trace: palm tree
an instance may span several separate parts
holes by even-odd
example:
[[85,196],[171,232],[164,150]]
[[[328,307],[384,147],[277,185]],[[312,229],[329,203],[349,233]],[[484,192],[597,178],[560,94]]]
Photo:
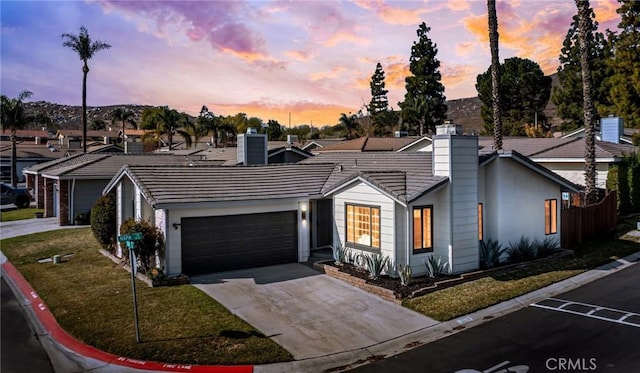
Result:
[[153,113],[149,119],[153,124],[154,129],[143,137],[143,139],[153,136],[154,140],[158,141],[158,146],[160,147],[162,135],[166,135],[168,139],[168,147],[171,151],[173,144],[173,134],[176,133],[183,137],[188,148],[191,147],[192,143],[191,134],[180,127],[189,127],[189,120],[185,113],[180,113],[174,109],[171,109],[165,106],[158,111]]
[[212,134],[212,140],[214,147],[218,147],[219,132],[219,127],[221,124],[218,117],[215,116],[207,107],[203,105],[199,116],[197,120],[198,125],[202,130],[205,134],[210,133]]
[[82,100],[83,126],[83,152],[87,153],[87,125],[86,102],[86,84],[87,76],[89,71],[88,62],[98,50],[108,49],[112,46],[102,41],[96,41],[92,42],[87,30],[84,26],[80,26],[80,33],[77,35],[65,33],[60,36],[64,39],[63,46],[73,49],[79,56],[83,63],[83,77]]
[[346,130],[346,139],[352,139],[357,137],[356,131],[358,123],[357,122],[357,115],[349,113],[349,115],[345,114],[346,113],[341,113],[339,120],[340,125]]
[[122,137],[123,145],[124,147],[125,135],[125,131],[126,123],[131,124],[135,129],[136,125],[135,120],[132,118],[136,115],[133,111],[125,107],[118,107],[112,111],[111,115],[112,124],[114,124],[118,121],[122,121]]
[[595,133],[596,119],[592,93],[592,86],[589,49],[589,31],[591,8],[588,0],[575,0],[578,11],[578,34],[581,66],[582,74],[583,96],[583,109],[585,132],[585,191],[587,204],[595,203],[598,199],[596,185],[595,140]]
[[2,132],[4,133],[7,128],[10,130],[11,152],[11,184],[15,187],[17,184],[17,163],[16,140],[16,130],[23,127],[29,120],[24,111],[23,100],[29,98],[33,93],[25,90],[20,93],[17,98],[11,99],[4,95],[0,95],[0,107]]
[[489,35],[491,55],[491,69],[492,91],[493,125],[493,147],[496,151],[502,149],[502,121],[500,107],[500,95],[499,84],[500,80],[499,69],[500,65],[499,58],[499,48],[498,41],[499,37],[497,16],[495,0],[487,0],[488,10]]

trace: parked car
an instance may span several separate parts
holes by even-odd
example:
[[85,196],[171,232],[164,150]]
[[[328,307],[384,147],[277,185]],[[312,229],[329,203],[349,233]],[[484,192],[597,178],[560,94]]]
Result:
[[0,204],[13,204],[19,208],[25,208],[29,207],[32,198],[30,193],[28,189],[22,188],[15,188],[8,184],[2,183],[0,186],[1,190],[0,191],[1,193]]

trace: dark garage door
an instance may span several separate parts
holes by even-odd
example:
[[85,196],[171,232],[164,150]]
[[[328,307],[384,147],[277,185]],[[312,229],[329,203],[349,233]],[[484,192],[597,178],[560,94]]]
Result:
[[298,257],[296,211],[284,212],[208,217],[182,218],[181,223],[182,257],[182,269],[185,274],[191,275],[247,268],[287,263],[298,262]]

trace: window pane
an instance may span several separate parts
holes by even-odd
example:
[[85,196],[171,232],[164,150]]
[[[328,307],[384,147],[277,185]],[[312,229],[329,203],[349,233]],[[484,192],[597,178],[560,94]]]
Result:
[[551,203],[551,212],[550,210],[551,219],[550,223],[551,225],[551,233],[557,233],[557,199],[556,201],[555,199],[550,201]]
[[431,220],[431,208],[424,208],[423,211],[423,248],[432,248],[432,243]]
[[348,205],[347,206],[347,224],[346,222],[347,228],[346,226],[347,232],[347,242],[355,242],[354,228],[355,224],[354,210],[354,206]]
[[421,214],[421,210],[417,209],[413,209],[413,249],[421,249],[422,239],[422,233]]
[[378,248],[380,247],[380,210],[377,208],[371,208],[371,235],[372,239],[371,246]]
[[355,206],[355,220],[356,224],[355,229],[355,242],[364,245],[371,246],[370,225],[370,208],[359,206]]
[[551,206],[550,200],[545,200],[545,234],[550,234],[551,232],[551,228],[550,224],[551,218],[550,209],[551,211]]
[[483,240],[483,206],[481,202],[479,205],[478,203],[478,238],[479,240]]

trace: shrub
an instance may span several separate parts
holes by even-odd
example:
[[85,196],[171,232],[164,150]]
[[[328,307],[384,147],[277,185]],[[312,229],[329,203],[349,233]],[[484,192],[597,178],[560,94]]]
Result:
[[497,241],[490,239],[486,243],[482,240],[480,241],[481,253],[483,261],[483,266],[486,268],[491,268],[500,265],[500,259],[503,254],[508,250],[502,247],[502,245]]
[[536,245],[527,237],[523,236],[517,241],[509,243],[509,247],[507,250],[508,260],[511,262],[515,262],[526,261],[536,259],[538,254]]
[[344,263],[345,263],[346,258],[348,249],[344,246],[337,246],[333,249],[333,253],[334,263],[339,266],[340,266]]
[[443,261],[441,257],[435,255],[431,255],[425,262],[428,277],[433,278],[441,277],[440,276],[447,271],[448,265],[448,261]]
[[389,263],[389,257],[385,256],[375,253],[370,254],[363,254],[362,257],[364,261],[365,266],[369,273],[369,277],[374,280],[380,279],[382,272]]
[[102,196],[98,199],[91,210],[90,217],[90,223],[93,234],[102,247],[110,252],[114,253],[116,238],[116,203],[114,194],[110,193]]
[[[137,258],[137,263],[141,272],[147,274],[151,268],[157,267],[155,261],[157,255],[162,263],[164,255],[164,237],[162,232],[148,221],[144,220],[136,221],[133,219],[127,219],[121,224],[120,231],[120,235],[135,233],[139,232],[142,233],[142,239],[135,242],[134,250]],[[125,242],[121,242],[121,246],[126,257],[128,258],[129,251]]]
[[411,281],[412,275],[412,269],[410,265],[404,266],[400,263],[398,266],[398,274],[400,278],[401,285],[404,286],[408,286]]
[[542,257],[547,256],[559,250],[560,245],[558,240],[556,237],[548,236],[541,240],[537,240],[533,243],[536,248],[537,252],[537,257]]

